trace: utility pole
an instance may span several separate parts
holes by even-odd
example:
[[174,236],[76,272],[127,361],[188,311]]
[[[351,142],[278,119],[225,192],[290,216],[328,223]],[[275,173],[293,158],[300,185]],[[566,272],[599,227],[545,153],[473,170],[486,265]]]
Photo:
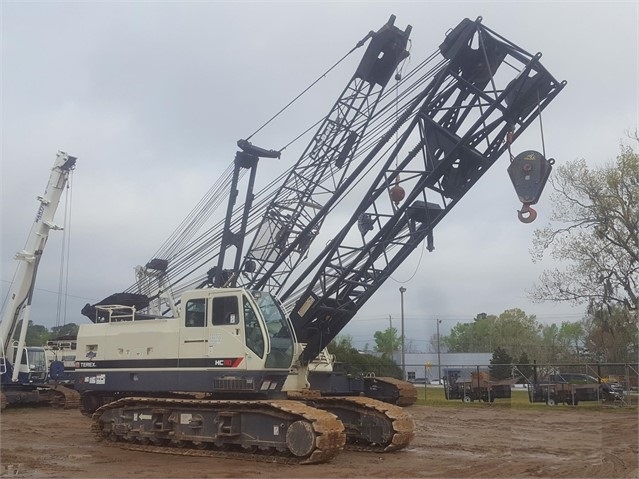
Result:
[[438,381],[442,382],[441,371],[441,366],[440,345],[440,330],[439,325],[441,322],[440,318],[436,320],[437,330],[437,346],[438,368]]
[[406,292],[406,288],[402,286],[399,288],[401,299],[401,364],[403,379],[406,380],[405,361],[405,345],[404,322],[404,293]]
[[392,360],[394,360],[393,356],[394,348],[394,337],[392,327],[392,317],[393,316],[389,315],[389,336],[390,342],[389,340],[390,358]]

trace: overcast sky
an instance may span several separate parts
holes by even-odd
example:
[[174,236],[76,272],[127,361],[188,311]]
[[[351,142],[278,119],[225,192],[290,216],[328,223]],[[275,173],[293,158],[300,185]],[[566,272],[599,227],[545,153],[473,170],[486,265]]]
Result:
[[[247,137],[354,46],[370,30],[377,30],[395,13],[397,27],[412,25],[410,64],[416,65],[439,46],[446,32],[464,18],[483,17],[483,23],[531,53],[542,52],[542,64],[558,79],[569,83],[542,116],[547,154],[560,163],[584,157],[591,166],[613,160],[626,131],[638,126],[638,2],[344,2],[16,2],[2,1],[1,285],[3,301],[16,267],[13,255],[23,247],[58,149],[78,157],[72,192],[68,292],[65,322],[87,322],[79,312],[84,303],[93,303],[134,283],[133,266],[145,263],[232,161],[238,139]],[[426,349],[438,318],[442,319],[442,333],[483,311],[492,315],[517,306],[545,323],[580,320],[584,306],[530,303],[526,294],[544,268],[553,267],[552,258],[533,265],[529,255],[534,228],[543,226],[552,212],[547,197],[538,203],[539,220],[526,226],[517,220],[518,201],[506,172],[508,162],[505,156],[484,176],[435,230],[435,252],[416,251],[346,328],[357,346],[373,345],[372,332],[400,323],[400,286],[405,286],[405,332],[417,349]],[[260,146],[277,149],[329,111],[359,62],[358,54],[328,76],[302,105],[252,139]],[[41,265],[32,317],[37,324],[56,325],[62,234],[53,231]],[[516,146],[515,150],[542,149],[537,125]],[[294,164],[310,137],[284,153],[280,164]],[[57,220],[62,223],[64,208],[59,208]],[[268,171],[263,168],[261,181],[266,182]]]

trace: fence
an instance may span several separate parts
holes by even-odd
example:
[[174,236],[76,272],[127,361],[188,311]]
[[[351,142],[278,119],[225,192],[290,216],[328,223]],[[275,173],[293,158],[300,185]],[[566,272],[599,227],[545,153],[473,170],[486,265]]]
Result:
[[[636,406],[639,401],[639,363],[581,363],[539,364],[535,363],[523,365],[442,365],[434,368],[430,365],[405,365],[406,380],[417,384],[444,386],[446,399],[461,399],[467,402],[476,400],[491,401],[501,398],[510,398],[510,387],[517,385],[526,388],[530,402],[544,402],[548,404],[563,403],[575,405],[584,401],[598,401],[625,406]],[[441,372],[441,379],[432,375],[433,371]]]

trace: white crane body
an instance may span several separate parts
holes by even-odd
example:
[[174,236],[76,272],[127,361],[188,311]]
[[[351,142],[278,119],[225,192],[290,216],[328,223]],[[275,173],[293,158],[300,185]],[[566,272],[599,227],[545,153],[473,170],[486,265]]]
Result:
[[[167,306],[163,295],[186,277],[182,263],[168,253],[155,257],[144,267],[158,277],[158,292],[129,288],[81,310],[94,323],[79,326],[75,371],[75,388],[81,393],[82,411],[93,418],[92,430],[100,440],[118,442],[124,448],[162,453],[230,457],[293,463],[315,463],[330,460],[344,447],[378,453],[407,448],[414,435],[414,422],[401,407],[416,402],[416,389],[405,380],[372,376],[357,378],[333,373],[324,350],[390,276],[422,244],[434,251],[433,229],[487,171],[564,87],[539,62],[540,55],[531,55],[476,21],[465,19],[447,34],[432,62],[441,57],[404,103],[397,98],[376,111],[351,101],[389,80],[404,57],[410,26],[403,32],[393,27],[394,15],[372,41],[351,84],[347,89],[299,162],[266,204],[254,205],[253,187],[258,159],[279,157],[281,151],[258,148],[246,140],[239,140],[224,225],[209,242],[218,244],[217,263],[172,302],[163,315],[156,314]],[[309,250],[324,220],[346,195],[363,193],[354,187],[364,177],[370,185],[346,222],[320,252]],[[530,171],[540,171],[533,195],[525,197],[524,207],[535,203],[552,166],[541,154],[529,154],[532,160],[522,166],[511,157],[516,185],[532,186]],[[244,206],[235,207],[241,169],[250,170]],[[356,128],[362,119],[373,122],[393,107],[396,114],[384,127]],[[255,216],[262,220],[252,245],[244,255],[243,245]],[[225,267],[226,249],[236,251],[232,268]],[[303,260],[308,260],[304,272],[297,269]],[[200,259],[200,246],[190,252]],[[163,307],[149,307],[154,300]]]
[[45,384],[47,379],[46,361],[43,347],[26,347],[25,343],[38,267],[51,230],[59,230],[63,228],[54,223],[54,217],[63,192],[68,184],[70,175],[75,166],[76,158],[62,152],[58,152],[44,194],[38,197],[39,205],[36,216],[24,249],[14,256],[19,262],[0,321],[0,371],[2,375],[2,383],[5,394],[10,386]]

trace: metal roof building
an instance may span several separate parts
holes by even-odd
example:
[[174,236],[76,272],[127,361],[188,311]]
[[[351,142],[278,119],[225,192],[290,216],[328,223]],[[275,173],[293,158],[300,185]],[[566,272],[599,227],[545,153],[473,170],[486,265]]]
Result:
[[[439,354],[435,353],[405,353],[404,358],[404,362],[406,374],[406,379],[417,382],[422,382],[426,379],[432,381],[441,378],[446,369],[473,369],[479,366],[483,369],[490,365],[493,353],[442,353]],[[396,351],[392,357],[401,368],[402,362],[402,356],[401,351]]]

